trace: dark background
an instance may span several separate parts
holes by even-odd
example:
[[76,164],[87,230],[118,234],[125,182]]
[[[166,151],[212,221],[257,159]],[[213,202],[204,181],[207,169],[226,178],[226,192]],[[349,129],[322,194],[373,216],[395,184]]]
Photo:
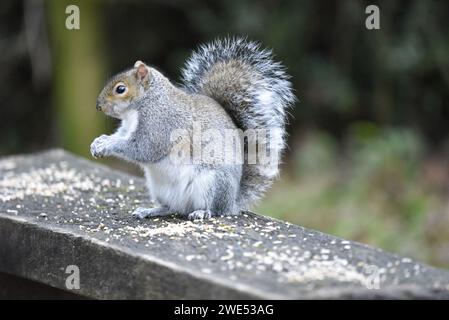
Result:
[[[289,149],[284,160],[282,177],[256,211],[330,233],[371,244],[449,267],[449,105],[449,1],[390,1],[293,1],[268,0],[262,1],[115,1],[7,0],[0,3],[0,155],[32,152],[53,147],[61,147],[89,158],[90,142],[99,134],[112,131],[115,123],[95,111],[95,100],[107,77],[142,60],[160,69],[176,83],[180,68],[193,49],[203,42],[229,35],[245,35],[273,49],[277,58],[287,66],[299,100],[292,112],[289,128]],[[381,12],[381,30],[365,29],[365,7],[377,3]],[[70,4],[78,5],[81,12],[81,30],[67,30],[65,7]],[[108,161],[110,165],[139,174],[135,169],[116,161]]]

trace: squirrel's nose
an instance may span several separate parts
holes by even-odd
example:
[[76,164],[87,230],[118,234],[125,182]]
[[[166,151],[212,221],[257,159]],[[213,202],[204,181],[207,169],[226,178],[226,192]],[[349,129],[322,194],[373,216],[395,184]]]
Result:
[[96,106],[96,110],[101,111],[102,110],[102,106],[100,105],[98,101],[97,100]]

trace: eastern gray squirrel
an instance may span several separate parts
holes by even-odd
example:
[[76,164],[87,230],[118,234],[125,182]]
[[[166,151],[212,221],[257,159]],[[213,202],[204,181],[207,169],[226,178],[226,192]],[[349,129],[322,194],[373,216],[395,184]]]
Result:
[[[280,62],[274,61],[270,50],[262,49],[258,43],[241,38],[228,38],[203,45],[190,57],[182,71],[182,85],[174,85],[157,70],[139,61],[131,68],[112,77],[98,96],[97,109],[112,117],[121,119],[121,125],[113,135],[101,135],[91,143],[91,153],[95,158],[113,156],[138,164],[144,171],[151,199],[160,206],[152,208],[137,208],[133,213],[133,217],[140,218],[178,214],[186,216],[190,219],[202,219],[218,215],[237,215],[260,198],[278,175],[278,163],[257,161],[249,163],[249,156],[262,150],[277,159],[284,148],[286,116],[286,111],[296,101],[289,78]],[[183,163],[173,161],[173,150],[183,145],[190,155],[192,148],[190,137],[194,139],[195,123],[203,130],[224,135],[225,131],[247,132],[252,130],[256,135],[240,135],[242,146],[243,161],[233,163],[204,160]],[[201,148],[220,151],[223,147],[223,139],[207,139],[200,142]],[[187,138],[173,138],[173,133],[181,130],[187,133]],[[258,148],[248,147],[255,142]],[[214,161],[219,157],[211,152]]]

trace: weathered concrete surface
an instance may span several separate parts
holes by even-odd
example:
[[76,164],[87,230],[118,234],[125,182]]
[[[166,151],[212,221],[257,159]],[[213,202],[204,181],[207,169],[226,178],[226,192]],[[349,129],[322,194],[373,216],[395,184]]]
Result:
[[70,291],[85,297],[98,298],[201,298],[209,299],[232,298],[449,298],[449,273],[361,244],[351,242],[251,213],[236,217],[221,217],[203,221],[193,222],[174,217],[165,219],[155,218],[137,221],[130,216],[136,206],[145,204],[147,198],[141,179],[122,174],[59,150],[29,156],[7,157],[0,160],[0,271],[42,283],[56,288],[65,289],[66,274],[64,269],[69,265],[77,265],[80,270],[80,290]]

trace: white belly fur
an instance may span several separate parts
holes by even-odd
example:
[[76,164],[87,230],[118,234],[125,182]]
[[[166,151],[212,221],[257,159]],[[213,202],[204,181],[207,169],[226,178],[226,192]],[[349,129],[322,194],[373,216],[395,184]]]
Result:
[[199,172],[195,170],[195,166],[187,164],[183,165],[178,165],[171,163],[170,159],[166,158],[159,162],[154,164],[148,164],[142,165],[152,200],[157,202],[161,205],[167,206],[176,213],[187,214],[195,210],[208,209],[210,204],[207,200],[207,194],[213,186],[214,176],[214,171],[204,169]]

